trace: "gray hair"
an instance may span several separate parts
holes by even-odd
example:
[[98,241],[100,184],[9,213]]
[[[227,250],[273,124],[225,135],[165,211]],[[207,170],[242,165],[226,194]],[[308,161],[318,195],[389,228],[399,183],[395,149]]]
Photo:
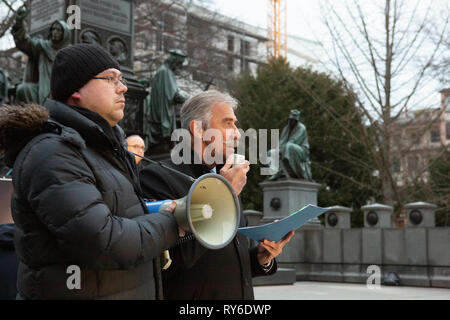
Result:
[[202,121],[203,125],[203,129],[209,128],[210,121],[212,116],[211,111],[211,106],[216,103],[227,104],[235,111],[238,106],[238,101],[227,93],[223,93],[216,90],[209,90],[200,93],[192,97],[185,102],[182,107],[180,113],[181,127],[185,129],[189,130],[189,126],[192,120]]

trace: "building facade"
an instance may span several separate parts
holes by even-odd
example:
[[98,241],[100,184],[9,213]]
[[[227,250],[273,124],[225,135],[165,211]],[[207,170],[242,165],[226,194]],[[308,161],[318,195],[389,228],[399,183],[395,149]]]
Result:
[[392,163],[394,175],[396,182],[399,186],[404,186],[416,182],[428,182],[429,174],[428,169],[431,159],[438,156],[443,147],[450,148],[450,89],[441,90],[441,105],[437,108],[422,110],[418,110],[411,112],[406,116],[399,118],[394,124],[392,130]]
[[260,29],[194,4],[183,1],[157,0],[144,0],[136,2],[135,44],[135,62],[134,69],[137,77],[151,79],[157,69],[163,62],[169,49],[180,49],[185,51],[189,57],[184,73],[180,74],[180,78],[191,79],[201,90],[210,84],[225,89],[228,80],[243,71],[256,72],[258,65],[266,63],[266,43],[268,39],[261,33]]

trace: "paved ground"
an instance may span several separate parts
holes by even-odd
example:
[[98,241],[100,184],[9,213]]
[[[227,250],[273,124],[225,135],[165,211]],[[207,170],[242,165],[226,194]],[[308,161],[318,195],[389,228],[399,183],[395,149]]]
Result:
[[301,281],[303,282],[297,282],[293,285],[267,286],[255,286],[255,298],[259,300],[328,300],[332,299],[343,300],[396,300],[401,299],[426,300],[430,299],[435,300],[450,300],[450,289],[414,287],[407,287],[401,286],[397,287],[387,286],[381,286],[380,289],[368,289],[365,284],[334,283]]

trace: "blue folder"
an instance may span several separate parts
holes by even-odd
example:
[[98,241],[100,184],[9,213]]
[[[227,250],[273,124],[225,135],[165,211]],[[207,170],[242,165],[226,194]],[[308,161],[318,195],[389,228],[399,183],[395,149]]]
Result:
[[301,209],[278,221],[259,226],[238,228],[238,232],[250,238],[259,242],[264,240],[264,239],[277,242],[281,240],[289,231],[298,229],[305,224],[311,219],[317,217],[327,211],[328,209],[323,208],[312,205],[307,205]]

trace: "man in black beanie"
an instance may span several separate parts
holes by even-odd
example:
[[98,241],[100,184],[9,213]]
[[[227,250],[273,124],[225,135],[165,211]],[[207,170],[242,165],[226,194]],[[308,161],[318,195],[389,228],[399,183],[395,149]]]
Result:
[[166,211],[148,215],[135,172],[134,158],[126,151],[123,132],[117,124],[123,118],[125,103],[124,95],[127,89],[118,64],[103,48],[90,44],[77,44],[60,50],[54,61],[51,82],[51,99],[46,99],[45,108],[36,105],[25,107],[5,107],[0,110],[0,151],[4,151],[7,164],[13,168],[14,193],[12,199],[12,208],[16,231],[16,249],[20,261],[18,273],[18,299],[153,299],[162,296],[159,290],[160,264],[158,258],[162,251],[174,245],[178,237],[177,223],[172,214],[175,203]]

